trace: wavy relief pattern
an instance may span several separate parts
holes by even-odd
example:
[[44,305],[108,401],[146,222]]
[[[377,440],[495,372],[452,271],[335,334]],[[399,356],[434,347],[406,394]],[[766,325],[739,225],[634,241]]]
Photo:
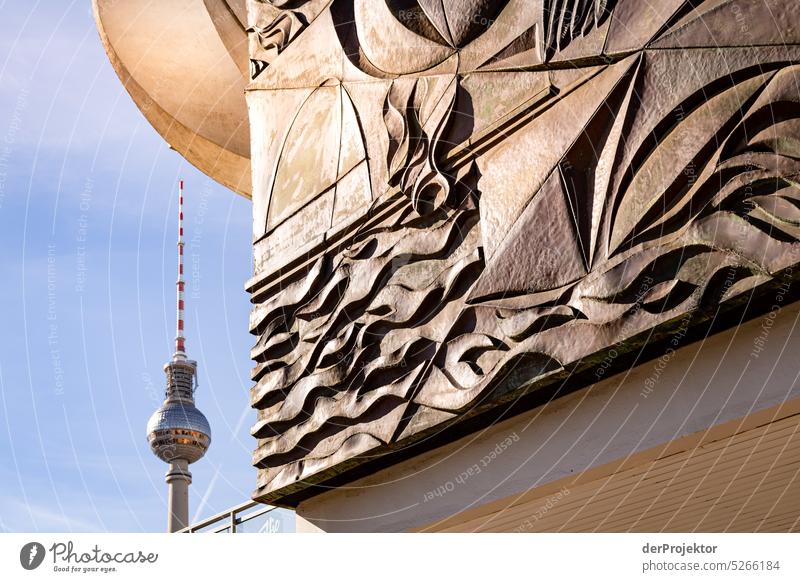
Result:
[[[535,262],[529,272],[531,291],[522,295],[467,299],[499,262],[520,262],[520,256],[495,257],[486,269],[483,259],[477,196],[467,190],[421,209],[413,194],[390,217],[356,235],[344,250],[320,256],[306,274],[254,308],[251,331],[260,337],[251,354],[256,363],[252,403],[259,413],[253,432],[260,442],[253,461],[261,469],[259,488],[274,491],[367,451],[389,446],[431,426],[456,419],[498,388],[507,392],[591,362],[611,346],[699,309],[711,308],[772,279],[800,257],[800,105],[796,90],[800,67],[786,67],[778,71],[761,68],[704,89],[704,99],[689,98],[666,116],[652,121],[658,139],[628,144],[625,156],[611,126],[632,113],[589,122],[609,125],[594,143],[594,162],[580,166],[574,143],[556,170],[555,187],[536,196],[560,195],[601,209],[595,227],[582,226],[576,214],[573,230],[562,233],[563,246],[581,245],[580,228],[596,237],[586,254],[590,272],[576,282],[554,290],[537,290]],[[418,83],[390,90],[383,107],[390,143],[389,172],[401,192],[411,191],[438,166],[431,164],[431,134],[422,129],[428,121],[435,128],[446,122],[447,112],[422,120],[424,88]],[[593,173],[607,150],[623,160],[609,179],[588,180],[581,172]],[[539,249],[540,260],[563,260],[562,249]],[[639,105],[620,99],[618,107],[638,109]],[[634,84],[640,76],[632,73],[627,82]],[[520,231],[525,237],[535,222]]]
[[[257,364],[251,402],[260,411],[253,433],[260,441],[254,460],[262,468],[301,462],[313,450],[318,458],[337,451],[343,443],[363,433],[384,443],[392,439],[397,423],[437,348],[459,328],[455,317],[465,294],[482,270],[477,210],[467,197],[457,209],[434,211],[422,217],[405,205],[388,222],[361,234],[343,253],[320,257],[307,275],[255,309],[251,326],[260,338],[251,355]],[[378,431],[367,421],[399,414],[395,425],[384,423]]]

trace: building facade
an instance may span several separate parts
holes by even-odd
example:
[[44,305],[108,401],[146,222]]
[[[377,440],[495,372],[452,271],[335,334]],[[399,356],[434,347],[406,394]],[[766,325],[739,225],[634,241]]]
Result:
[[798,530],[797,433],[796,284],[800,260],[800,23],[790,0],[727,0],[643,2],[636,0],[331,0],[94,1],[98,26],[112,63],[142,112],[177,151],[213,178],[252,199],[254,276],[247,284],[252,306],[255,501],[297,509],[300,531],[635,531]]

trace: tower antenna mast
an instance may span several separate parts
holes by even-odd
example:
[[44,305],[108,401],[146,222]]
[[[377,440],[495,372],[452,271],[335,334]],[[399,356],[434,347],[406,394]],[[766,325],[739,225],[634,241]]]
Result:
[[197,363],[186,356],[184,329],[184,286],[183,255],[184,245],[183,214],[183,180],[179,181],[178,222],[178,265],[175,351],[171,359],[164,366],[167,383],[164,402],[150,418],[147,428],[148,439],[152,452],[160,459],[170,465],[165,477],[168,485],[168,509],[167,532],[176,532],[187,527],[189,510],[188,488],[192,480],[188,465],[202,458],[210,445],[211,433],[207,419],[195,405],[194,392]]
[[177,303],[176,315],[177,319],[176,326],[175,351],[175,356],[185,356],[184,317],[184,311],[185,307],[184,298],[184,268],[183,259],[184,255],[183,206],[183,190],[184,182],[180,179],[179,184],[178,217],[178,238],[177,242],[178,256]]

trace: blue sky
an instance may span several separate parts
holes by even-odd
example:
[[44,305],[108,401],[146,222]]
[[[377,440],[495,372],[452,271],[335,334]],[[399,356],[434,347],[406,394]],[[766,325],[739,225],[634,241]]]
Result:
[[208,179],[168,148],[132,103],[107,60],[94,26],[89,2],[0,2],[0,278],[0,531],[164,531],[166,516],[165,466],[148,451],[144,425],[163,397],[163,363],[171,356],[174,322],[177,179],[186,181],[187,277],[187,350],[199,363],[198,405],[212,423],[213,443],[205,459],[192,466],[191,517],[209,516],[248,499],[255,484],[255,471],[249,463],[254,442],[248,433],[255,414],[248,408],[250,336],[247,331],[249,304],[243,283],[251,276],[250,203]]

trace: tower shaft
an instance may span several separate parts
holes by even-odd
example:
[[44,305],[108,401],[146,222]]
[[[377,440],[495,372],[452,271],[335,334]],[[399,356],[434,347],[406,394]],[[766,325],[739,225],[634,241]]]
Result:
[[188,461],[181,459],[176,459],[170,465],[165,478],[168,485],[168,510],[167,533],[174,533],[189,526],[189,501],[188,490],[191,483],[191,474],[188,468]]

